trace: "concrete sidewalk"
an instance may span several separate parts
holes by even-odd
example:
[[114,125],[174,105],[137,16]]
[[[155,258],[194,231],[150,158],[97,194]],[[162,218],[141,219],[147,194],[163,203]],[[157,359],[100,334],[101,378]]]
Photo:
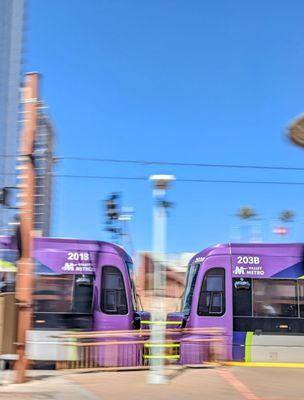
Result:
[[148,371],[98,372],[81,372],[73,373],[73,371],[64,372],[56,371],[29,371],[30,380],[26,383],[20,385],[12,384],[0,386],[0,399],[29,400],[40,400],[44,399],[61,400],[136,400],[166,400],[170,399],[179,400],[189,399],[194,400],[202,398],[236,400],[242,399],[227,383],[223,383],[221,377],[214,369],[177,369],[169,372],[169,383],[165,385],[152,385],[147,383]]
[[165,385],[152,385],[147,383],[148,371],[100,372],[29,371],[32,380],[24,384],[18,385],[13,384],[0,386],[0,399],[29,400],[40,400],[44,399],[61,400],[164,400],[172,399],[177,400],[261,400],[304,400],[303,389],[304,368],[296,368],[218,367],[215,368],[185,369],[168,370],[170,381]]
[[72,381],[76,382],[103,400],[167,400],[171,399],[178,400],[264,400],[304,400],[303,388],[304,368],[277,368],[215,367],[217,368],[187,369],[181,370],[176,375],[172,375],[169,385],[153,385],[147,384],[147,371],[119,372],[111,372],[70,375],[66,378]]
[[[69,373],[63,373],[59,371],[53,371],[28,371],[29,380],[26,383],[17,385],[18,384],[10,384],[0,385],[0,399],[15,400],[63,400],[99,400],[102,398],[90,392],[75,380],[69,380]],[[0,374],[4,372],[1,370]]]
[[204,369],[184,369],[172,374],[168,384],[164,385],[152,385],[147,383],[147,371],[114,372],[71,375],[67,379],[78,383],[91,392],[98,396],[103,400],[196,400],[200,400],[204,399],[213,400],[243,400],[243,397],[228,383],[219,375],[216,369]]

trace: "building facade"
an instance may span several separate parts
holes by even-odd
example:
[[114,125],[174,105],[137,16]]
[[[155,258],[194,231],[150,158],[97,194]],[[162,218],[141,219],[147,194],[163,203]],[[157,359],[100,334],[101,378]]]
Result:
[[34,228],[37,236],[50,236],[51,232],[52,197],[52,186],[53,162],[54,158],[53,154],[54,134],[53,126],[51,120],[45,111],[45,109],[40,100],[40,105],[38,108],[38,117],[37,121],[38,123],[35,141],[36,165],[36,177],[35,198],[36,198],[34,214]]
[[[0,187],[7,187],[16,186],[16,159],[19,146],[18,141],[19,95],[19,91],[21,79],[21,69],[23,30],[24,0],[0,0],[0,157]],[[12,220],[15,211],[6,209],[0,207],[0,224],[1,234],[8,234],[8,222]]]
[[[54,139],[54,132],[51,120],[47,112],[47,108],[40,96],[41,77],[39,73],[35,72],[29,72],[25,74],[23,86],[23,94],[22,105],[26,111],[27,105],[31,103],[31,112],[26,112],[24,118],[24,130],[29,125],[34,132],[32,156],[35,171],[34,206],[33,215],[34,213],[33,227],[35,236],[50,236],[51,232],[52,196],[53,165],[54,161],[53,149]],[[33,86],[37,94],[37,98],[33,98],[27,93],[32,93]],[[20,167],[19,181],[22,176],[22,164]]]
[[[181,300],[185,285],[186,275],[188,267],[188,263],[195,253],[176,253],[170,254],[170,253],[166,255],[165,269],[166,283],[165,296],[164,301],[166,312],[172,311],[171,312],[180,310]],[[150,252],[140,252],[138,255],[138,265],[136,277],[136,284],[144,309],[151,309],[151,307],[153,296],[153,281],[154,271],[153,254]]]

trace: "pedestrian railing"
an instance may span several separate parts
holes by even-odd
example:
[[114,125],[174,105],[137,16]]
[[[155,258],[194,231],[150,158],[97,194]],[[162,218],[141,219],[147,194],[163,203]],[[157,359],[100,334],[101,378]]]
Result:
[[[182,328],[166,328],[165,333],[164,340],[160,342],[151,341],[151,329],[147,329],[92,332],[67,332],[59,337],[61,345],[66,346],[67,359],[59,361],[56,363],[58,369],[133,369],[148,369],[153,359],[160,358],[164,359],[166,364],[189,365],[202,365],[208,363],[217,363],[226,360],[226,340],[222,329],[214,328],[196,328],[192,329]],[[172,321],[156,321],[152,323],[157,323],[168,326]]]

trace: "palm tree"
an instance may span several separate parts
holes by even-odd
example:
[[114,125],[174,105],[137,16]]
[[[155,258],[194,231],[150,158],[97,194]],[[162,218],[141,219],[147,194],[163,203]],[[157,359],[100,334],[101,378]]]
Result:
[[281,240],[283,241],[287,239],[288,238],[290,238],[291,232],[291,224],[294,223],[294,218],[295,214],[294,211],[286,209],[286,210],[281,211],[278,217],[279,221],[282,223],[283,227],[283,229],[281,229],[281,233],[279,233],[281,236]]
[[245,206],[247,207],[243,207],[238,211],[237,216],[242,219],[245,220],[249,220],[254,218],[258,215],[257,214],[253,208],[249,207]]
[[280,213],[279,218],[280,220],[285,223],[294,222],[294,218],[295,214],[292,210],[284,210]]
[[[246,230],[246,235],[248,238],[249,242],[258,242],[262,239],[258,239],[254,236],[257,236],[257,232],[254,232],[252,221],[257,220],[258,215],[255,210],[251,207],[247,206],[244,206],[238,211],[236,215],[247,224],[244,226]],[[259,231],[259,235],[260,237],[260,233]]]

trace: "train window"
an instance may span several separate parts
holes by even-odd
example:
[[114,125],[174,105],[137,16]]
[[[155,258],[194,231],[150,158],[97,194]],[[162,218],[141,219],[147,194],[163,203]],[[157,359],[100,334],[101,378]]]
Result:
[[252,285],[251,278],[233,278],[233,316],[252,316]]
[[132,303],[134,311],[139,309],[138,301],[138,297],[134,280],[134,266],[132,262],[126,262],[127,269],[129,274],[131,290],[132,294]]
[[201,288],[198,305],[198,315],[203,316],[220,316],[224,315],[225,311],[225,270],[222,268],[214,268],[207,271],[204,277]]
[[300,317],[303,318],[304,318],[304,282],[303,280],[299,280],[298,282],[299,286],[299,303]]
[[76,275],[75,278],[74,288],[73,299],[72,311],[76,313],[90,313],[92,310],[93,283],[93,275]]
[[185,315],[189,315],[190,313],[193,295],[195,283],[196,283],[197,274],[199,269],[200,264],[194,264],[189,267],[189,268],[186,285],[183,296],[182,302],[181,313],[182,311]]
[[73,289],[74,275],[35,275],[35,283],[33,295],[34,303],[34,308],[35,312],[47,312],[66,313],[71,312],[73,297]]
[[257,279],[253,281],[253,316],[262,317],[298,317],[298,305],[297,284],[297,280],[265,279]]
[[103,312],[109,314],[124,315],[128,313],[127,300],[125,287],[123,277],[121,272],[117,267],[109,266],[104,266],[102,270],[101,285],[101,290],[100,307]]
[[132,262],[126,262],[127,269],[131,279],[134,280],[134,266]]

